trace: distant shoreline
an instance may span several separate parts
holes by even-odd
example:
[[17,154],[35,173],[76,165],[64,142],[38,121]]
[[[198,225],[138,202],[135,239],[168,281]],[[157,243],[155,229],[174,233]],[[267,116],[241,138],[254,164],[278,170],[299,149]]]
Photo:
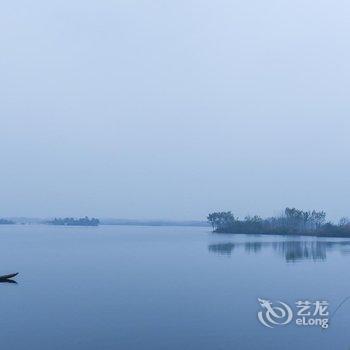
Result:
[[350,240],[350,234],[329,233],[321,234],[320,233],[316,234],[308,233],[310,234],[304,233],[291,233],[293,234],[285,233],[255,233],[237,232],[231,233],[233,232],[220,232],[214,231],[211,233],[219,235],[242,235],[255,236],[253,237],[260,236],[273,236],[294,237],[305,237],[326,238],[349,238]]
[[137,226],[183,226],[190,227],[188,226],[197,227],[210,227],[209,223],[205,221],[182,221],[160,220],[148,220],[116,219],[101,219],[101,225],[110,225]]
[[209,223],[205,221],[189,220],[180,221],[164,220],[148,220],[126,219],[96,219],[92,221],[88,218],[63,218],[55,219],[29,218],[21,217],[19,218],[13,217],[9,219],[5,219],[2,225],[6,225],[5,224],[5,220],[9,220],[6,223],[8,225],[39,225],[62,226],[84,227],[103,226],[130,226],[165,227],[210,227]]

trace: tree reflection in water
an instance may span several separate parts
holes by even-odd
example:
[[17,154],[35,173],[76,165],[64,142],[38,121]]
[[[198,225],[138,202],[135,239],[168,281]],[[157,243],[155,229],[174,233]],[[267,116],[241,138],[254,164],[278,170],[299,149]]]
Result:
[[244,249],[244,252],[256,254],[267,249],[271,249],[279,255],[284,258],[286,262],[294,262],[303,260],[324,261],[327,259],[327,253],[331,251],[337,250],[343,254],[350,254],[350,241],[312,241],[304,240],[306,241],[286,240],[287,241],[265,242],[256,242],[252,241],[243,243],[239,242],[235,243],[231,242],[212,244],[208,246],[208,251],[216,254],[229,256],[237,249]]

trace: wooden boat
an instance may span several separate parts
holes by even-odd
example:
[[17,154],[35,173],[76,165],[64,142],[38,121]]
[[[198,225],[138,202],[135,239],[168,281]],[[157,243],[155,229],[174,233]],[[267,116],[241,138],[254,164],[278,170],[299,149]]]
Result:
[[19,273],[14,273],[12,274],[4,275],[0,276],[0,280],[5,280],[13,278],[17,276],[18,274]]

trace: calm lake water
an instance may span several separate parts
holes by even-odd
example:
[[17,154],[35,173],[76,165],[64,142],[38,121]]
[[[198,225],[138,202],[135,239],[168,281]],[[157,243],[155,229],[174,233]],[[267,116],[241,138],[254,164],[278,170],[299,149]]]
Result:
[[[332,239],[285,238],[274,236],[220,235],[210,233],[208,228],[166,227],[105,226],[87,228],[34,226],[0,226],[0,274],[19,271],[18,284],[0,283],[0,334],[3,348],[14,350],[49,349],[75,349],[169,350],[187,349],[196,350],[235,349],[239,350],[270,349],[350,349],[350,301],[345,300],[350,294],[350,240]],[[284,302],[292,307],[297,300],[325,300],[330,302],[329,311],[333,314],[341,302],[345,301],[332,317],[329,328],[298,326],[292,323],[270,329],[259,323],[257,313],[262,310],[257,298]]]

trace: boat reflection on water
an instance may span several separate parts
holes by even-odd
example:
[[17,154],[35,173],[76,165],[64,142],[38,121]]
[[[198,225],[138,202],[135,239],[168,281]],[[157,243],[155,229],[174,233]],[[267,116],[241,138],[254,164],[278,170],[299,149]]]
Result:
[[0,278],[0,283],[5,283],[14,284],[18,284],[15,280],[9,279],[3,279],[1,280]]
[[285,240],[287,241],[264,242],[251,241],[242,243],[243,242],[230,242],[211,244],[208,247],[209,252],[229,256],[236,250],[242,249],[246,252],[255,254],[270,249],[285,259],[286,262],[295,262],[304,260],[321,261],[325,261],[327,258],[327,253],[331,251],[338,251],[343,254],[350,254],[350,241],[342,241],[304,240]]

